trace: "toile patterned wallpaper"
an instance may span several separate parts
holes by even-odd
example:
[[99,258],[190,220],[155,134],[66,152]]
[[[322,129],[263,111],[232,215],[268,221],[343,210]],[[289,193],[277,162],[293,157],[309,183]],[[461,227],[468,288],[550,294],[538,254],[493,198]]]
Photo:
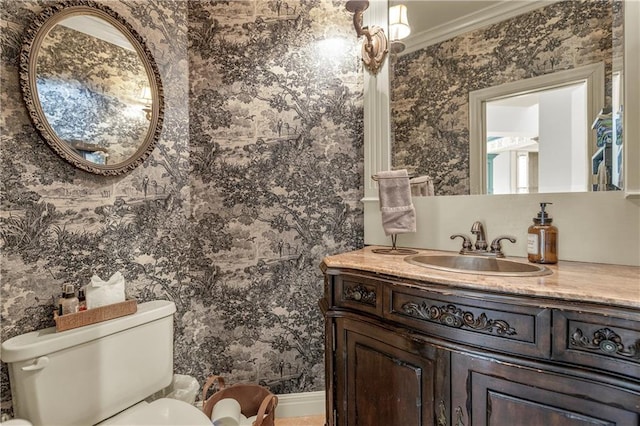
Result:
[[57,24],[43,41],[38,58],[38,95],[47,120],[58,136],[65,142],[97,145],[108,150],[107,164],[121,163],[135,153],[144,140],[149,124],[144,112],[145,102],[142,98],[143,88],[150,85],[142,62],[136,52]]
[[[223,374],[229,382],[248,381],[263,383],[278,393],[324,390],[324,355],[323,322],[317,304],[322,294],[323,279],[318,266],[323,256],[363,246],[363,221],[360,200],[363,194],[362,72],[351,20],[340,1],[320,0],[173,1],[102,0],[131,23],[146,40],[160,70],[165,91],[165,119],[160,141],[146,162],[125,177],[94,176],[73,168],[50,150],[30,123],[19,90],[17,66],[24,28],[48,2],[41,0],[2,3],[2,38],[0,186],[0,240],[2,255],[0,292],[2,340],[51,325],[52,298],[65,282],[81,287],[96,273],[105,279],[120,269],[127,280],[128,294],[141,300],[166,299],[175,301],[175,372],[194,376],[202,383],[210,373]],[[1,365],[2,412],[12,411],[7,368]]]
[[545,7],[478,30],[473,31],[397,58],[391,86],[391,103],[394,168],[407,168],[419,175],[430,175],[434,180],[436,195],[469,195],[468,100],[469,92],[506,83],[604,61],[606,78],[610,87],[612,64],[612,15],[619,16],[620,2],[569,0],[555,3]]

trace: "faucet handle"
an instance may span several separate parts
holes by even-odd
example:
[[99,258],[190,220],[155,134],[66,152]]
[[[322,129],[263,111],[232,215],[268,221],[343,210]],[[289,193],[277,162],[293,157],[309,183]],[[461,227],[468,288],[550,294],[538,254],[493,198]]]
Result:
[[460,254],[465,254],[471,251],[472,251],[472,243],[469,237],[462,234],[455,234],[450,236],[450,239],[454,240],[454,239],[459,237],[463,239],[462,249],[460,250]]
[[502,251],[501,241],[505,239],[510,241],[511,243],[515,243],[516,241],[517,240],[513,237],[509,236],[499,236],[493,240],[490,247],[491,247],[491,253],[495,253],[496,257],[500,258],[505,257]]

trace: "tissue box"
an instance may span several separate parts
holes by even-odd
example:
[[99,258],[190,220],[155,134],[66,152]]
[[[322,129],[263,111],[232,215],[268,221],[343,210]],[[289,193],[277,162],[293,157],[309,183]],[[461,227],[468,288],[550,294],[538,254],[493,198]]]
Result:
[[56,331],[58,332],[72,329],[116,318],[127,315],[133,314],[137,312],[137,301],[134,299],[126,301],[76,313],[59,316],[54,312],[54,318],[56,325]]
[[104,281],[95,275],[91,279],[91,283],[85,287],[85,292],[87,309],[91,310],[102,306],[119,303],[125,301],[125,283],[124,278],[120,272],[116,272],[110,277],[108,281]]

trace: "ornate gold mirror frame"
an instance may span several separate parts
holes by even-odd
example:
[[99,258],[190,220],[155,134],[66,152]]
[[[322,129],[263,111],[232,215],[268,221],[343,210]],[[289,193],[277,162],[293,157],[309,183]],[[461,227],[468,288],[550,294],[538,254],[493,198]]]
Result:
[[[107,6],[88,0],[69,0],[50,6],[43,10],[26,31],[20,55],[20,84],[24,99],[31,121],[50,147],[62,158],[76,167],[94,174],[110,176],[126,173],[140,165],[150,154],[161,133],[164,115],[164,95],[159,70],[144,40],[125,19]],[[151,100],[147,114],[149,125],[142,141],[135,152],[123,161],[113,164],[97,164],[86,159],[67,142],[66,142],[55,132],[44,113],[38,93],[37,78],[37,61],[43,41],[54,26],[67,18],[81,15],[102,19],[122,33],[133,47],[144,68],[149,84]]]

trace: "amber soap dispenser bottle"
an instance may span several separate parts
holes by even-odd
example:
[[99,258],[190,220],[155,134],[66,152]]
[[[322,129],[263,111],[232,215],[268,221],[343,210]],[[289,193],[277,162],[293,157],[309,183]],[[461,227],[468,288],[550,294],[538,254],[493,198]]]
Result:
[[533,220],[534,224],[528,228],[527,248],[528,258],[529,262],[544,264],[553,264],[557,263],[557,240],[558,230],[555,226],[551,225],[552,219],[545,210],[547,205],[553,203],[541,202],[540,205],[541,210]]

